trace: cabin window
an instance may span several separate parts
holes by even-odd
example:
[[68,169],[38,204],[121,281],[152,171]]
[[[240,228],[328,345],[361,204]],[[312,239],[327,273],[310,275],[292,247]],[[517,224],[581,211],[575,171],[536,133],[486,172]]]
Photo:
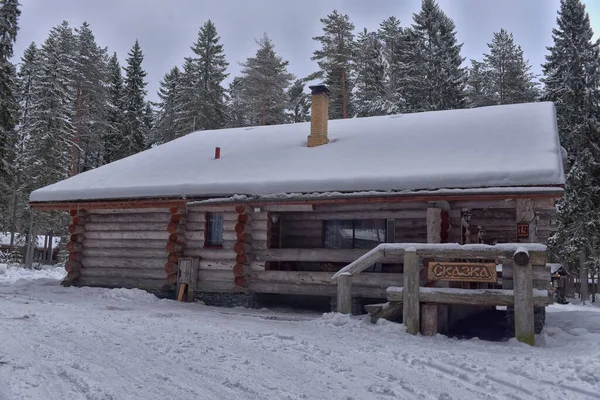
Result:
[[205,246],[222,246],[223,242],[223,215],[219,213],[207,213],[206,217],[207,225],[205,241]]
[[329,220],[324,222],[324,247],[330,249],[370,249],[376,247],[378,244],[386,242],[386,220]]

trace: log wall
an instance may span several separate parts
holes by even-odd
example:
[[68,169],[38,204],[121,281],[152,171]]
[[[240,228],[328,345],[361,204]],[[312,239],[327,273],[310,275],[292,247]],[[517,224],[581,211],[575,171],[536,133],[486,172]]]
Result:
[[72,228],[74,233],[68,246],[75,251],[80,250],[80,277],[73,283],[82,286],[124,287],[136,287],[154,291],[160,290],[168,281],[168,274],[165,270],[165,265],[168,261],[168,255],[165,247],[170,235],[168,230],[172,213],[167,207],[163,209],[93,210],[78,212],[75,220],[83,229]]

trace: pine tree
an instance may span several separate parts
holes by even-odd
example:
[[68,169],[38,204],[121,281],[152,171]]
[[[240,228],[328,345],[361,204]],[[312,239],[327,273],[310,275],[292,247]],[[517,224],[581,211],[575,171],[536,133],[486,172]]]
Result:
[[522,48],[515,44],[513,35],[503,29],[499,32],[495,33],[492,42],[488,44],[490,51],[488,54],[484,54],[484,60],[485,72],[487,76],[488,91],[492,104],[511,104],[535,101],[537,96],[536,87],[531,67],[524,58]]
[[250,124],[248,117],[248,113],[247,106],[244,102],[243,93],[243,77],[235,77],[230,84],[228,90],[228,101],[227,105],[228,111],[227,126],[231,128],[247,126]]
[[477,107],[488,106],[495,104],[490,95],[490,89],[489,74],[484,63],[475,60],[471,60],[471,65],[468,70],[467,83],[465,91],[466,95],[466,101],[467,107],[473,108]]
[[387,114],[396,114],[401,112],[405,109],[404,89],[401,77],[406,68],[405,63],[407,50],[406,45],[406,36],[399,20],[392,16],[382,22],[378,31],[378,35],[382,43],[382,54],[384,65],[385,84],[387,107]]
[[71,150],[73,145],[74,128],[71,122],[74,114],[74,81],[75,37],[67,22],[52,29],[39,54],[38,72],[31,89],[31,110],[29,114],[27,149],[27,179],[31,181],[34,188],[45,186],[66,178],[69,171]]
[[289,122],[295,123],[302,122],[306,122],[310,120],[310,104],[309,95],[304,92],[305,81],[300,79],[294,82],[289,88],[287,92],[288,100],[289,101],[287,114]]
[[218,129],[225,126],[227,115],[225,92],[222,83],[229,75],[225,72],[228,66],[222,45],[213,22],[209,20],[200,29],[197,41],[191,48],[195,56],[185,60],[177,104],[177,118],[176,122],[177,136],[182,136],[194,130]]
[[117,54],[116,53],[109,59],[107,77],[108,84],[107,103],[107,126],[104,135],[104,163],[109,163],[119,158],[118,151],[119,144],[121,139],[124,135],[124,122],[123,99],[124,90],[123,85],[122,69],[118,60]]
[[249,57],[242,65],[242,96],[249,112],[250,125],[267,125],[280,124],[286,122],[286,116],[285,111],[287,100],[286,90],[295,77],[286,70],[289,62],[276,55],[272,41],[265,35],[256,43],[260,46],[254,57]]
[[406,32],[407,48],[405,58],[405,65],[401,74],[402,85],[405,89],[408,111],[425,111],[463,108],[465,104],[464,86],[467,74],[462,66],[463,59],[460,54],[462,45],[457,42],[454,22],[443,12],[435,0],[423,0],[420,12],[413,17],[414,23]]
[[142,69],[143,56],[141,48],[137,39],[134,45],[128,54],[123,93],[123,108],[124,112],[123,121],[123,129],[122,134],[117,141],[118,145],[114,152],[117,159],[124,158],[142,151],[146,149],[145,139],[148,135],[147,121],[146,117],[147,107],[145,99],[146,92],[145,87],[147,83],[145,82],[146,72]]
[[75,112],[73,124],[75,128],[75,146],[73,146],[71,171],[72,175],[103,165],[104,155],[104,140],[106,128],[105,120],[107,111],[106,106],[107,97],[106,84],[107,69],[106,58],[106,50],[98,46],[88,23],[84,22],[77,31],[76,51],[74,71],[75,87]]
[[582,277],[582,283],[587,281],[587,268],[598,269],[600,234],[600,66],[599,42],[594,40],[589,17],[581,0],[561,0],[557,21],[558,28],[553,29],[553,46],[548,47],[549,53],[543,66],[545,89],[545,100],[553,101],[556,108],[558,124],[562,144],[568,152],[569,169],[566,178],[566,197],[559,203],[558,232],[553,238],[553,252],[560,260],[565,262],[575,271],[579,270]]
[[368,32],[365,27],[363,32],[359,33],[357,40],[357,44],[358,50],[356,60],[357,82],[356,84],[357,90],[355,97],[357,115],[363,117],[390,114],[395,105],[388,103],[387,98],[385,75],[385,66],[383,56],[382,44],[379,37],[376,32]]
[[160,83],[160,87],[158,92],[158,96],[160,100],[157,104],[158,110],[156,114],[156,119],[153,138],[153,143],[160,144],[168,142],[176,138],[176,127],[175,123],[176,117],[176,101],[179,94],[181,79],[179,67],[174,67],[168,72]]
[[16,96],[17,87],[16,70],[10,60],[13,55],[13,45],[16,40],[18,28],[18,20],[20,13],[18,0],[0,0],[0,227],[4,227],[7,221],[6,217],[11,197],[6,195],[12,178],[10,169],[15,157],[15,148],[17,140],[14,128],[18,120],[18,104]]
[[329,108],[329,115],[330,119],[346,118],[354,114],[354,106],[352,96],[353,86],[354,62],[356,51],[356,44],[354,40],[354,27],[348,15],[343,15],[334,10],[331,14],[320,20],[323,25],[323,35],[312,38],[321,43],[321,49],[315,51],[311,60],[316,60],[325,79],[325,84],[331,89]]

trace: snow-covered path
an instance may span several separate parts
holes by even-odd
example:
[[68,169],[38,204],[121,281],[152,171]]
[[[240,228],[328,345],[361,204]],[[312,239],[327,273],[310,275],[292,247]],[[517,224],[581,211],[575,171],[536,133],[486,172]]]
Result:
[[600,309],[575,306],[551,306],[547,326],[534,349],[516,342],[493,343],[476,340],[460,341],[438,336],[433,338],[406,335],[401,325],[389,323],[373,325],[363,318],[263,310],[223,309],[156,299],[153,295],[136,290],[77,288],[62,288],[55,279],[57,272],[41,271],[47,278],[35,281],[24,274],[19,281],[9,277],[16,271],[0,271],[0,400],[29,399],[354,399],[587,399],[600,398]]

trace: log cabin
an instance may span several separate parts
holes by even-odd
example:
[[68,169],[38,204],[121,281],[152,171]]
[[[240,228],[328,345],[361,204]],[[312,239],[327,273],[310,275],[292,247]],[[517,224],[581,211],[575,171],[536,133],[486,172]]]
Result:
[[[65,210],[72,216],[65,285],[140,288],[155,292],[172,290],[182,281],[181,265],[192,265],[193,273],[184,277],[190,285],[188,296],[218,303],[218,299],[244,298],[243,303],[256,294],[318,296],[332,299],[335,308],[336,284],[331,275],[383,243],[456,243],[460,244],[545,243],[555,229],[555,200],[564,194],[564,151],[560,146],[554,106],[548,102],[328,121],[328,88],[312,85],[311,121],[306,123],[200,131],[32,192],[29,203],[34,210]],[[358,311],[366,301],[386,299],[388,286],[402,286],[403,259],[391,256],[382,258],[353,279],[351,294]],[[420,285],[427,287],[512,289],[513,269],[496,257],[488,261],[503,266],[493,283],[430,279],[423,267],[434,255],[421,255]],[[533,288],[545,289],[551,276],[542,256],[533,268]],[[464,314],[457,305],[451,319],[458,320]]]

